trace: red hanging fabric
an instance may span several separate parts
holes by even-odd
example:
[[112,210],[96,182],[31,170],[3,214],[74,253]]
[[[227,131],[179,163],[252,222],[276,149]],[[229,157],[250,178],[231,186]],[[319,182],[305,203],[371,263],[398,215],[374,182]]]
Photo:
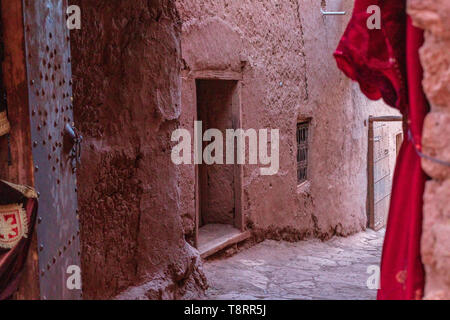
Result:
[[[352,17],[334,55],[338,66],[349,78],[358,82],[362,91],[369,99],[376,100],[382,98],[389,105],[403,112],[406,105],[406,88],[405,83],[406,75],[405,48],[406,38],[405,34],[406,28],[406,6],[405,1],[363,0],[356,0]],[[371,14],[367,12],[369,6],[376,5],[381,9],[381,29],[368,30],[367,22]]]
[[[424,269],[421,261],[420,248],[422,221],[423,196],[426,176],[421,167],[421,161],[416,151],[421,149],[420,145],[424,118],[429,109],[421,84],[423,74],[418,51],[423,42],[423,31],[414,27],[406,13],[406,1],[356,0],[353,15],[348,26],[334,55],[339,68],[349,77],[358,82],[363,93],[369,98],[375,100],[381,98],[389,105],[400,110],[407,122],[404,129],[406,138],[401,148],[397,161],[394,176],[390,207],[382,256],[380,288],[378,292],[378,299],[402,300],[422,299],[424,284]],[[368,7],[375,4],[381,8],[381,30],[367,28],[367,21],[372,13],[367,12]]]
[[424,269],[421,261],[420,250],[420,243],[422,228],[422,218],[423,198],[426,176],[421,167],[421,160],[415,149],[422,150],[420,145],[425,114],[429,111],[428,103],[423,92],[422,83],[423,72],[420,62],[418,50],[423,43],[423,31],[412,26],[411,21],[408,17],[406,33],[407,37],[406,54],[408,97],[408,127],[407,138],[404,143],[399,157],[393,183],[394,187],[387,227],[382,259],[380,289],[378,293],[378,299],[422,299],[424,284]]

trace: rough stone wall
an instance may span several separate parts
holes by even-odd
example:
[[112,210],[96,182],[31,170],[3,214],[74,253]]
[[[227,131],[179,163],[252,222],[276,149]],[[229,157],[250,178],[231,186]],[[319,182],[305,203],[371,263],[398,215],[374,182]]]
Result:
[[118,298],[143,299],[157,299],[195,297],[202,292],[206,285],[197,252],[185,242],[181,219],[179,212],[178,170],[170,160],[170,135],[179,124],[180,106],[180,29],[179,18],[172,0],[138,1],[119,0],[115,1],[75,0],[70,3],[81,6],[82,16],[82,29],[72,31],[72,44],[74,87],[74,106],[76,126],[80,129],[84,137],[84,147],[81,167],[78,173],[78,188],[80,208],[83,282],[85,299],[103,299],[112,297],[132,286]]
[[[417,26],[425,30],[425,43],[420,51],[421,59],[424,70],[424,79],[423,84],[425,92],[431,104],[431,111],[426,117],[424,126],[422,143],[424,153],[445,161],[450,162],[450,30],[449,26],[450,16],[450,3],[446,0],[409,0],[408,12]],[[432,181],[427,182],[424,198],[424,216],[422,242],[422,257],[426,271],[426,278],[425,299],[450,299],[450,175],[450,168],[424,159],[422,165],[427,174],[432,177]]]
[[[244,129],[280,128],[280,170],[276,176],[260,176],[259,166],[244,165],[244,210],[248,225],[264,237],[281,238],[294,241],[311,235],[326,239],[335,234],[346,235],[362,230],[366,225],[367,147],[367,126],[363,123],[371,115],[391,115],[397,113],[380,102],[369,102],[360,92],[358,86],[350,81],[337,69],[332,55],[350,17],[353,1],[330,1],[327,10],[348,10],[347,16],[323,17],[320,12],[321,4],[325,9],[326,3],[315,0],[264,1],[198,0],[177,0],[176,4],[183,23],[182,36],[183,75],[181,126],[190,130],[195,116],[195,85],[187,80],[192,72],[208,70],[242,72],[241,98]],[[299,119],[312,118],[308,182],[298,187],[296,175],[296,124]],[[191,235],[194,227],[195,206],[193,190],[195,173],[193,167],[181,166],[183,174],[180,183],[182,196],[181,206],[185,229]]]

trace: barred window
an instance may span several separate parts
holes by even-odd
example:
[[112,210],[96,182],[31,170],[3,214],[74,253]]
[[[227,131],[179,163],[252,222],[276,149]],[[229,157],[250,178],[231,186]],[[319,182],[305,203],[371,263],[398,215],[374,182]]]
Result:
[[309,129],[310,121],[303,121],[297,124],[297,178],[298,184],[300,184],[307,180],[308,162],[308,143]]

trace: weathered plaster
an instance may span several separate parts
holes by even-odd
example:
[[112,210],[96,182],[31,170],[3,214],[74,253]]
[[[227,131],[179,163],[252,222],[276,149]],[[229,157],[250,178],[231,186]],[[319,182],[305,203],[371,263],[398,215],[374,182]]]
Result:
[[[335,1],[329,5],[328,10],[341,9],[349,11],[346,17],[325,17],[320,14],[320,1],[245,1],[180,0],[176,2],[182,21],[182,42],[183,72],[181,126],[191,130],[195,114],[195,83],[191,75],[196,71],[213,70],[238,72],[242,74],[242,109],[244,129],[280,128],[280,170],[276,176],[261,176],[257,165],[244,165],[244,210],[248,225],[260,236],[296,240],[309,236],[328,238],[335,234],[348,235],[364,229],[366,225],[367,145],[367,128],[364,122],[371,115],[391,115],[397,113],[380,102],[370,102],[361,94],[357,85],[348,80],[337,68],[332,55],[350,16],[353,1]],[[309,181],[298,188],[296,178],[296,122],[304,118],[312,118]],[[183,216],[188,217],[184,228],[193,233],[195,211],[194,184],[194,167],[185,166],[182,170],[184,174],[181,185]]]
[[[421,60],[424,71],[423,87],[431,106],[431,112],[426,116],[423,132],[422,144],[424,153],[439,159],[450,162],[450,32],[449,24],[450,16],[450,3],[446,0],[408,0],[408,12],[411,16],[415,25],[425,30],[425,42],[420,51]],[[422,256],[426,272],[425,299],[450,299],[450,201],[450,168],[434,162],[424,159],[421,166],[433,180],[427,183],[424,198],[424,214],[422,244]]]
[[[371,102],[362,96],[356,84],[351,82],[336,68],[332,54],[349,18],[352,1],[334,1],[329,9],[344,9],[350,11],[346,17],[322,17],[318,1],[239,1],[185,0],[176,2],[179,17],[171,0],[151,1],[109,1],[77,0],[83,11],[83,29],[71,33],[74,70],[75,120],[86,139],[78,185],[81,211],[82,265],[86,298],[108,298],[123,292],[118,298],[148,299],[197,297],[206,286],[197,252],[185,240],[193,244],[195,208],[195,172],[193,166],[175,166],[170,160],[172,130],[182,127],[192,130],[196,106],[194,72],[208,70],[241,76],[242,128],[280,128],[280,170],[276,176],[261,176],[258,165],[245,165],[243,182],[244,196],[243,208],[248,223],[257,236],[294,240],[315,236],[325,239],[335,234],[347,235],[364,229],[366,224],[367,144],[367,128],[363,122],[371,115],[385,115],[395,113],[381,102]],[[309,182],[299,187],[296,180],[296,122],[306,117],[312,117]],[[183,26],[180,46],[180,19]]]
[[195,297],[202,293],[206,285],[197,251],[185,243],[182,222],[179,212],[180,196],[178,188],[179,172],[170,159],[171,144],[170,139],[172,131],[177,127],[180,110],[180,27],[177,13],[171,0],[151,1],[110,1],[78,0],[73,2],[81,7],[83,14],[83,29],[72,31],[72,46],[74,73],[74,102],[75,120],[85,139],[78,184],[80,208],[83,280],[84,298],[93,299],[110,298],[129,287],[138,285],[136,295],[128,298],[164,299],[172,298]]

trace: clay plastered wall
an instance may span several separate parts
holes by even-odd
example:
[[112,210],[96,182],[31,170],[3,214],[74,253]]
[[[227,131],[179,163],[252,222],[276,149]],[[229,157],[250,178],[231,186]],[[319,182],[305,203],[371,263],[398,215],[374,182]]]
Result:
[[[432,107],[425,120],[422,143],[424,153],[445,161],[450,162],[450,30],[449,26],[450,16],[450,3],[446,0],[410,0],[408,10],[415,24],[425,30],[425,43],[420,52],[424,73],[423,87]],[[450,168],[424,159],[422,165],[427,174],[432,177],[432,181],[427,182],[424,198],[424,214],[422,244],[422,257],[426,270],[426,278],[425,299],[450,299]]]
[[131,286],[140,285],[130,289],[119,297],[134,299],[183,298],[187,292],[194,297],[205,287],[205,280],[201,272],[196,252],[185,242],[179,210],[178,172],[170,160],[170,135],[177,126],[180,112],[180,27],[177,22],[178,16],[171,0],[152,1],[112,1],[79,0],[71,2],[80,6],[82,11],[82,30],[72,32],[72,48],[74,71],[75,121],[85,138],[81,169],[78,174],[78,183],[81,223],[83,285],[86,299],[100,299],[112,297]]
[[[192,128],[195,114],[195,86],[190,79],[192,72],[208,70],[232,71],[242,73],[241,97],[244,129],[280,128],[280,170],[276,176],[261,176],[257,165],[244,165],[244,210],[248,224],[265,236],[294,240],[313,235],[326,239],[334,234],[346,235],[364,229],[366,224],[367,146],[367,127],[363,124],[369,115],[388,115],[397,113],[380,102],[370,102],[362,96],[357,85],[348,80],[336,67],[332,54],[350,16],[353,1],[334,1],[327,6],[329,10],[348,10],[347,17],[323,17],[320,12],[321,1],[311,0],[287,1],[244,1],[180,0],[176,4],[183,23],[182,36],[183,78],[181,127]],[[299,119],[312,117],[311,132],[309,182],[298,188],[296,177],[296,124]],[[194,168],[182,165],[183,174],[180,183],[182,197],[181,208],[187,232],[192,234],[194,223]]]
[[[313,116],[313,131],[312,150],[310,154],[311,168],[309,192],[312,199],[313,220],[319,237],[326,237],[333,234],[347,235],[366,228],[367,171],[368,129],[366,121],[370,116],[400,115],[397,111],[387,106],[381,101],[370,101],[361,92],[358,85],[347,78],[337,67],[332,55],[350,19],[354,1],[329,1],[299,0],[299,8],[303,29],[304,50],[306,61],[306,75],[308,94],[306,101],[300,106],[299,113]],[[321,16],[320,6],[327,11],[347,11],[347,16]],[[395,141],[394,135],[401,130],[401,123],[388,124],[391,141]],[[302,195],[301,188],[299,194]]]

